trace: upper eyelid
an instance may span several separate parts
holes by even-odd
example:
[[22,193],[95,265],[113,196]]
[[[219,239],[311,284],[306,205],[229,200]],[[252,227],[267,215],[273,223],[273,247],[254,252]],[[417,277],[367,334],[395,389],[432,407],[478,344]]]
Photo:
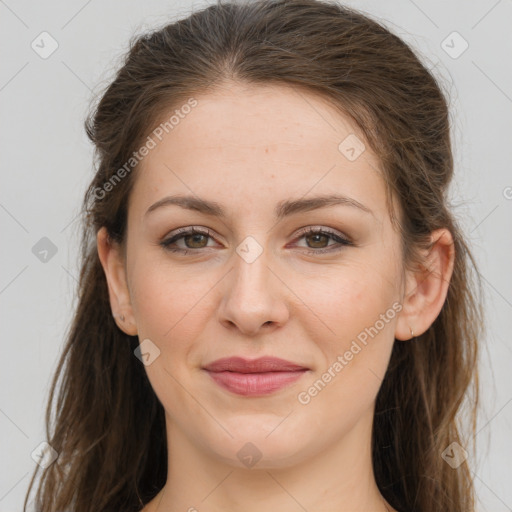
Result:
[[350,237],[336,229],[328,227],[315,225],[302,228],[297,232],[296,232],[295,236],[303,236],[311,232],[320,232],[332,235],[338,236],[343,239],[350,240]]

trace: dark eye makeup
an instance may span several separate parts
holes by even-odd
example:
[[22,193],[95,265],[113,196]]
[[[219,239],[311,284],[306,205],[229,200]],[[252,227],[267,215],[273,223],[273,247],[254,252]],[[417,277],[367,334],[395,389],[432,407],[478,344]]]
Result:
[[[180,228],[171,234],[172,235],[159,243],[167,251],[183,255],[194,253],[198,254],[203,249],[211,249],[211,247],[202,244],[202,242],[208,243],[208,238],[215,239],[214,233],[206,228],[194,226],[192,227]],[[310,244],[321,244],[324,242],[334,241],[336,243],[321,247],[311,247],[303,252],[312,255],[318,254],[333,253],[341,250],[346,246],[354,246],[352,241],[339,233],[326,228],[314,227],[309,226],[298,231],[295,236],[295,241],[303,238],[308,239]],[[185,244],[185,248],[176,246],[176,243],[183,240]],[[199,244],[199,247],[190,247],[190,244]]]

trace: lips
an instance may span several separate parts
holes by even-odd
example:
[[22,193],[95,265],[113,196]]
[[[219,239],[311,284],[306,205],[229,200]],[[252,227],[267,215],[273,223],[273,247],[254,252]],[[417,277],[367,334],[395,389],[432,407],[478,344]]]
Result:
[[309,369],[304,367],[283,359],[272,357],[262,357],[254,360],[250,360],[239,357],[231,357],[217,360],[205,366],[205,369],[212,372],[217,372],[228,371],[242,373],[254,373],[277,372],[290,372]]
[[218,385],[234,393],[245,396],[252,396],[265,395],[276,391],[296,381],[307,372],[309,368],[276,357],[263,357],[253,360],[249,360],[239,357],[231,357],[217,360],[203,367]]

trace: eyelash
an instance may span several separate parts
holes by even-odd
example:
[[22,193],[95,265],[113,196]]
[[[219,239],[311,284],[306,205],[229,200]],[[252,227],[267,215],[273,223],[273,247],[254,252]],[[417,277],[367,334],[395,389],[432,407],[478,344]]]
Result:
[[[340,245],[334,248],[311,249],[304,251],[308,254],[316,254],[314,255],[336,252],[341,250],[345,246],[353,246],[354,244],[349,239],[345,238],[334,232],[321,228],[308,227],[299,231],[298,235],[299,239],[309,235],[325,235],[329,237]],[[168,239],[161,242],[160,245],[167,251],[184,255],[188,254],[190,252],[196,252],[206,248],[188,249],[183,249],[170,247],[171,244],[187,236],[198,234],[208,236],[214,238],[213,233],[206,229],[204,230],[194,227],[190,228],[180,228],[177,233],[176,233]]]

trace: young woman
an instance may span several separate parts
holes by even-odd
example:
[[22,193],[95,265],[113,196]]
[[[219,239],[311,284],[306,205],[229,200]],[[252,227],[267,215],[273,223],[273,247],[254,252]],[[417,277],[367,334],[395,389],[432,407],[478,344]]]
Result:
[[404,42],[367,16],[336,4],[311,0],[268,0],[239,4],[219,3],[137,39],[85,127],[97,149],[98,169],[84,200],[83,261],[76,314],[52,389],[47,414],[48,443],[59,456],[43,470],[35,505],[40,512],[319,511],[473,512],[474,496],[460,414],[465,397],[470,414],[475,412],[477,343],[482,320],[471,254],[447,204],[446,194],[453,172],[448,105],[435,79]]

